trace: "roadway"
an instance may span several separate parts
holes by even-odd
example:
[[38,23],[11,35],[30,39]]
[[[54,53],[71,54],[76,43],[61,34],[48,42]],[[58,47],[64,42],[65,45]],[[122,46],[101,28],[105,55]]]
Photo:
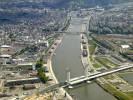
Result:
[[129,69],[133,68],[133,64],[127,64],[120,66],[116,68],[113,68],[109,70],[107,70],[104,72],[98,72],[92,73],[89,75],[88,76],[88,77],[83,76],[85,75],[77,77],[70,79],[70,82],[64,81],[66,82],[61,82],[57,84],[52,85],[44,89],[40,90],[40,93],[42,93],[55,90],[60,87],[65,87],[72,86],[83,83],[89,81],[90,81],[91,84],[91,80],[97,79],[97,78],[112,74],[117,72]]
[[112,69],[111,70],[107,70],[104,72],[97,72],[99,73],[94,75],[90,75],[87,77],[83,76],[85,77],[80,77],[82,76],[69,80],[71,81],[67,84],[73,85],[85,82],[86,81],[88,81],[101,77],[111,74],[121,71],[126,70],[132,68],[133,68],[133,64],[126,64]]

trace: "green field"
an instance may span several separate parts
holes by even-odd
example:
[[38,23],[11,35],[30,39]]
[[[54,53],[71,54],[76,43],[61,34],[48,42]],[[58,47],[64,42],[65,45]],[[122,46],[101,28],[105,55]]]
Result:
[[130,93],[126,93],[133,98],[133,92],[128,92]]
[[102,66],[99,62],[95,62],[93,65],[93,67],[98,68],[102,67]]
[[96,57],[96,59],[99,63],[108,68],[111,68],[119,66],[108,59],[106,58],[101,57],[103,58],[99,57]]
[[105,84],[101,86],[107,91],[113,95],[119,100],[133,100],[131,96],[116,89],[112,84],[108,83],[109,84]]
[[90,56],[91,55],[93,55],[97,46],[94,42],[95,41],[90,40],[88,41],[89,47]]

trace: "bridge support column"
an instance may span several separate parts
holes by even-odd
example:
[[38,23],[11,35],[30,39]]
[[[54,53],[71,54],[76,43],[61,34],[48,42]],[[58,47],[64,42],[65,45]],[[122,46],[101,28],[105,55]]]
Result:
[[89,67],[88,69],[88,63],[85,67],[84,72],[86,79],[88,76],[88,71]]
[[[89,74],[88,69],[89,71],[89,69],[88,65],[89,67],[88,63],[85,67],[84,73],[85,75],[86,80],[87,79]],[[90,81],[85,81],[88,83],[90,83]]]
[[70,74],[70,70],[67,70],[67,84],[69,85],[68,88],[73,88],[70,84],[70,78],[71,78]]
[[70,81],[70,71],[67,71],[67,82],[69,85]]

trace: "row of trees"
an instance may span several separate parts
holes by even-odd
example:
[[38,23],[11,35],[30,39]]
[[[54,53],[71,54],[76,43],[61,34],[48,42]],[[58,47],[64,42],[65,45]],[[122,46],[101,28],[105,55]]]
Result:
[[70,19],[66,20],[64,27],[60,30],[64,31],[67,30],[70,24],[71,18],[70,16]]
[[120,55],[125,58],[132,62],[133,62],[133,57],[130,56],[124,53],[119,52]]
[[35,66],[38,72],[38,76],[43,83],[46,83],[48,81],[48,77],[46,75],[44,71],[43,64],[43,59],[41,57],[41,59],[37,61],[36,66]]
[[36,45],[30,45],[32,46],[27,46],[19,51],[18,51],[12,55],[14,56],[12,57],[15,57],[24,53],[27,51],[28,52],[37,52],[38,48]]
[[105,41],[103,40],[104,41],[100,41],[92,35],[90,35],[94,41],[98,44],[99,44],[109,50],[114,51],[115,51],[113,47]]

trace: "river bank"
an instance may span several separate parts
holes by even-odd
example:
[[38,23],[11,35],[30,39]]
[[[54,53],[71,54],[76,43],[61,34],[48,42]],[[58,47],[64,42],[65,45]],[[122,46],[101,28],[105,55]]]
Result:
[[[55,54],[56,56],[55,51],[60,44],[63,38],[63,37],[64,36],[60,37],[60,39],[55,40],[55,41],[49,50],[50,51],[52,49],[52,52],[51,53],[48,59],[47,64],[48,67],[51,75],[53,79],[53,82],[51,83],[58,84],[59,82],[54,73],[52,66],[52,58]],[[62,98],[61,99],[73,100],[71,96],[66,92],[64,88],[61,87],[58,92],[58,94],[57,94],[59,98],[56,99]],[[52,48],[54,46],[54,48],[53,50]],[[56,43],[56,47],[55,45]]]
[[[131,100],[131,98],[128,94],[128,92],[131,92],[132,90],[132,86],[120,78],[115,74],[107,76],[104,76],[106,77],[96,79],[95,82],[108,93],[115,97],[116,99],[121,100]],[[95,69],[97,70],[96,67]]]
[[[84,58],[81,54],[81,60],[85,70],[86,67],[88,67],[88,72],[87,70],[88,76],[90,74],[91,76],[91,73],[97,73],[96,67],[95,69],[91,62],[90,58],[90,54],[88,40],[85,34],[84,34],[82,35],[81,36],[81,40],[87,43],[83,44],[81,41],[81,51],[85,50],[83,49],[85,48],[82,46],[86,46],[85,51],[86,49],[88,53],[89,54],[85,57]],[[108,83],[107,82],[106,80],[102,78],[99,78],[95,80],[95,83],[100,86],[103,90],[115,97],[115,96],[105,89],[103,85],[104,83]]]

